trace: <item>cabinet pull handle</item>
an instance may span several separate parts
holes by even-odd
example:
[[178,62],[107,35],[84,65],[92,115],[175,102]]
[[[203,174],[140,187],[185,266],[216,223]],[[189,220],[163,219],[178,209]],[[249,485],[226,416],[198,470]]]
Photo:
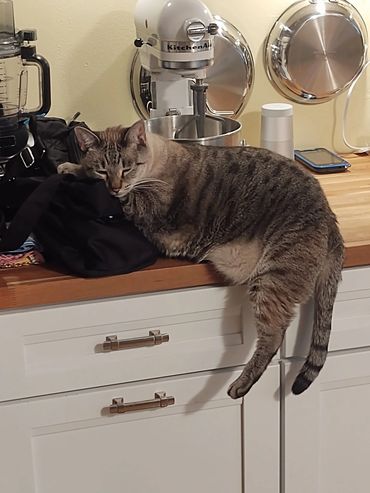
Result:
[[117,335],[107,336],[105,341],[103,344],[103,351],[115,351],[134,348],[147,347],[158,345],[169,341],[169,334],[161,334],[160,330],[150,330],[148,336],[126,339],[118,340]]
[[167,397],[165,392],[156,392],[153,399],[141,401],[124,403],[124,398],[116,398],[112,399],[112,405],[109,406],[109,414],[119,414],[129,412],[140,411],[150,409],[160,408],[175,404],[175,398],[171,396]]

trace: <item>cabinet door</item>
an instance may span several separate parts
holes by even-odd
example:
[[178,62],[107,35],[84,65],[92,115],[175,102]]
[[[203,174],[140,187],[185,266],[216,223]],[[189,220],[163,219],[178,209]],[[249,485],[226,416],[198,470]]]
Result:
[[[322,373],[306,392],[298,396],[287,394],[285,401],[284,417],[285,437],[282,447],[285,451],[283,465],[285,484],[285,493],[362,493],[369,490],[370,474],[370,350],[329,355]],[[298,369],[295,364],[287,368],[286,386],[289,391]]]
[[[280,493],[280,376],[280,367],[278,363],[270,366],[244,399],[243,425],[244,447],[244,485],[243,493]],[[227,489],[225,493],[232,492]]]
[[[342,276],[342,281],[339,287],[334,307],[332,322],[332,330],[330,338],[329,351],[352,349],[370,346],[370,267],[357,267],[359,268],[344,269]],[[313,300],[297,309],[297,314],[286,334],[283,356],[288,357],[306,357],[310,346],[314,314]]]
[[[264,423],[257,424],[261,429],[248,432],[243,424],[245,408],[242,400],[231,400],[226,393],[227,387],[239,373],[234,371],[221,371],[212,373],[154,380],[143,383],[109,387],[0,404],[0,491],[8,493],[97,493],[123,491],[134,493],[187,493],[191,492],[238,493],[243,492],[244,435],[259,439],[250,446],[262,458],[254,460],[261,470],[264,465],[270,467],[275,476],[278,466],[276,458],[273,464],[266,464],[262,451],[268,444],[264,442]],[[110,415],[109,407],[113,398],[123,397],[126,404],[151,400],[157,392],[166,392],[167,397],[175,397],[175,404],[169,406]],[[274,390],[268,375],[265,384],[269,389],[272,403]],[[252,423],[257,423],[254,403],[246,414],[254,415]],[[262,490],[245,489],[250,493],[261,493]],[[260,400],[263,406],[269,405],[266,398]],[[258,410],[266,417],[266,409]],[[264,489],[269,493],[277,490]],[[257,391],[256,400],[261,399]]]

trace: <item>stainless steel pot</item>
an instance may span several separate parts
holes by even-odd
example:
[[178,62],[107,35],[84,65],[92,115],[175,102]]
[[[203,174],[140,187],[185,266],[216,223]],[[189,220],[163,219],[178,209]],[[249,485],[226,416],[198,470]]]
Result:
[[[149,132],[160,135],[166,138],[180,142],[188,142],[214,146],[236,146],[241,145],[241,138],[240,133],[242,125],[239,122],[228,118],[215,117],[210,115],[206,115],[204,122],[200,121],[200,117],[189,115],[172,115],[170,116],[161,117],[150,119],[145,121],[146,127]],[[200,124],[201,125],[203,138],[198,137]]]
[[288,8],[275,23],[267,38],[265,46],[265,66],[269,79],[281,94],[296,102],[314,104],[326,102],[345,90],[358,74],[366,61],[367,43],[367,32],[365,23],[359,12],[347,0],[303,0],[295,3]]

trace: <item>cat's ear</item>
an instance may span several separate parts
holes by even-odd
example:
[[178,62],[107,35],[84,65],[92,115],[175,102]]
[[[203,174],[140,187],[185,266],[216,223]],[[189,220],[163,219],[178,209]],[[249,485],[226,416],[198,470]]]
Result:
[[91,131],[83,127],[77,126],[74,129],[74,130],[80,149],[84,152],[91,148],[97,147],[99,145],[100,141],[99,137]]
[[140,120],[137,122],[129,128],[125,136],[125,142],[128,144],[134,144],[144,146],[148,145],[147,144],[147,139],[146,135],[145,124],[143,120]]

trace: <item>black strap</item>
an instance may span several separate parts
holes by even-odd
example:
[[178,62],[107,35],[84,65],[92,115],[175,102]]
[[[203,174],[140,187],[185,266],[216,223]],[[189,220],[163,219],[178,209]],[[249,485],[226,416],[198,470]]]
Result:
[[6,162],[5,171],[3,179],[9,181],[17,177],[21,176],[38,175],[37,171],[38,171],[44,157],[46,150],[38,134],[36,117],[30,116],[28,125],[29,131],[33,137],[34,143],[32,147],[27,146]]
[[[35,171],[39,164],[44,154],[44,150],[40,149],[36,146],[32,147],[33,148],[27,146],[19,153],[10,159],[6,162],[5,171],[3,179],[6,181],[9,181],[17,177],[21,176],[32,175],[30,174],[38,175]],[[32,172],[28,171],[32,167]]]
[[46,150],[42,141],[39,135],[38,129],[37,126],[37,120],[35,116],[31,116],[29,122],[29,128],[34,140],[34,144],[33,148],[32,148],[36,158],[38,162],[39,161],[43,158],[46,152]]
[[8,160],[5,167],[4,180],[10,180],[16,177],[24,175],[24,171],[34,165],[35,159],[34,155],[32,151],[28,146],[19,153]]
[[50,203],[62,181],[67,176],[55,174],[51,176],[41,183],[31,195],[26,199],[17,212],[11,222],[9,227],[3,235],[0,244],[0,251],[9,251],[14,250],[20,247],[34,230],[42,215],[47,209]]
[[6,233],[6,225],[5,214],[0,209],[0,238],[2,238]]

